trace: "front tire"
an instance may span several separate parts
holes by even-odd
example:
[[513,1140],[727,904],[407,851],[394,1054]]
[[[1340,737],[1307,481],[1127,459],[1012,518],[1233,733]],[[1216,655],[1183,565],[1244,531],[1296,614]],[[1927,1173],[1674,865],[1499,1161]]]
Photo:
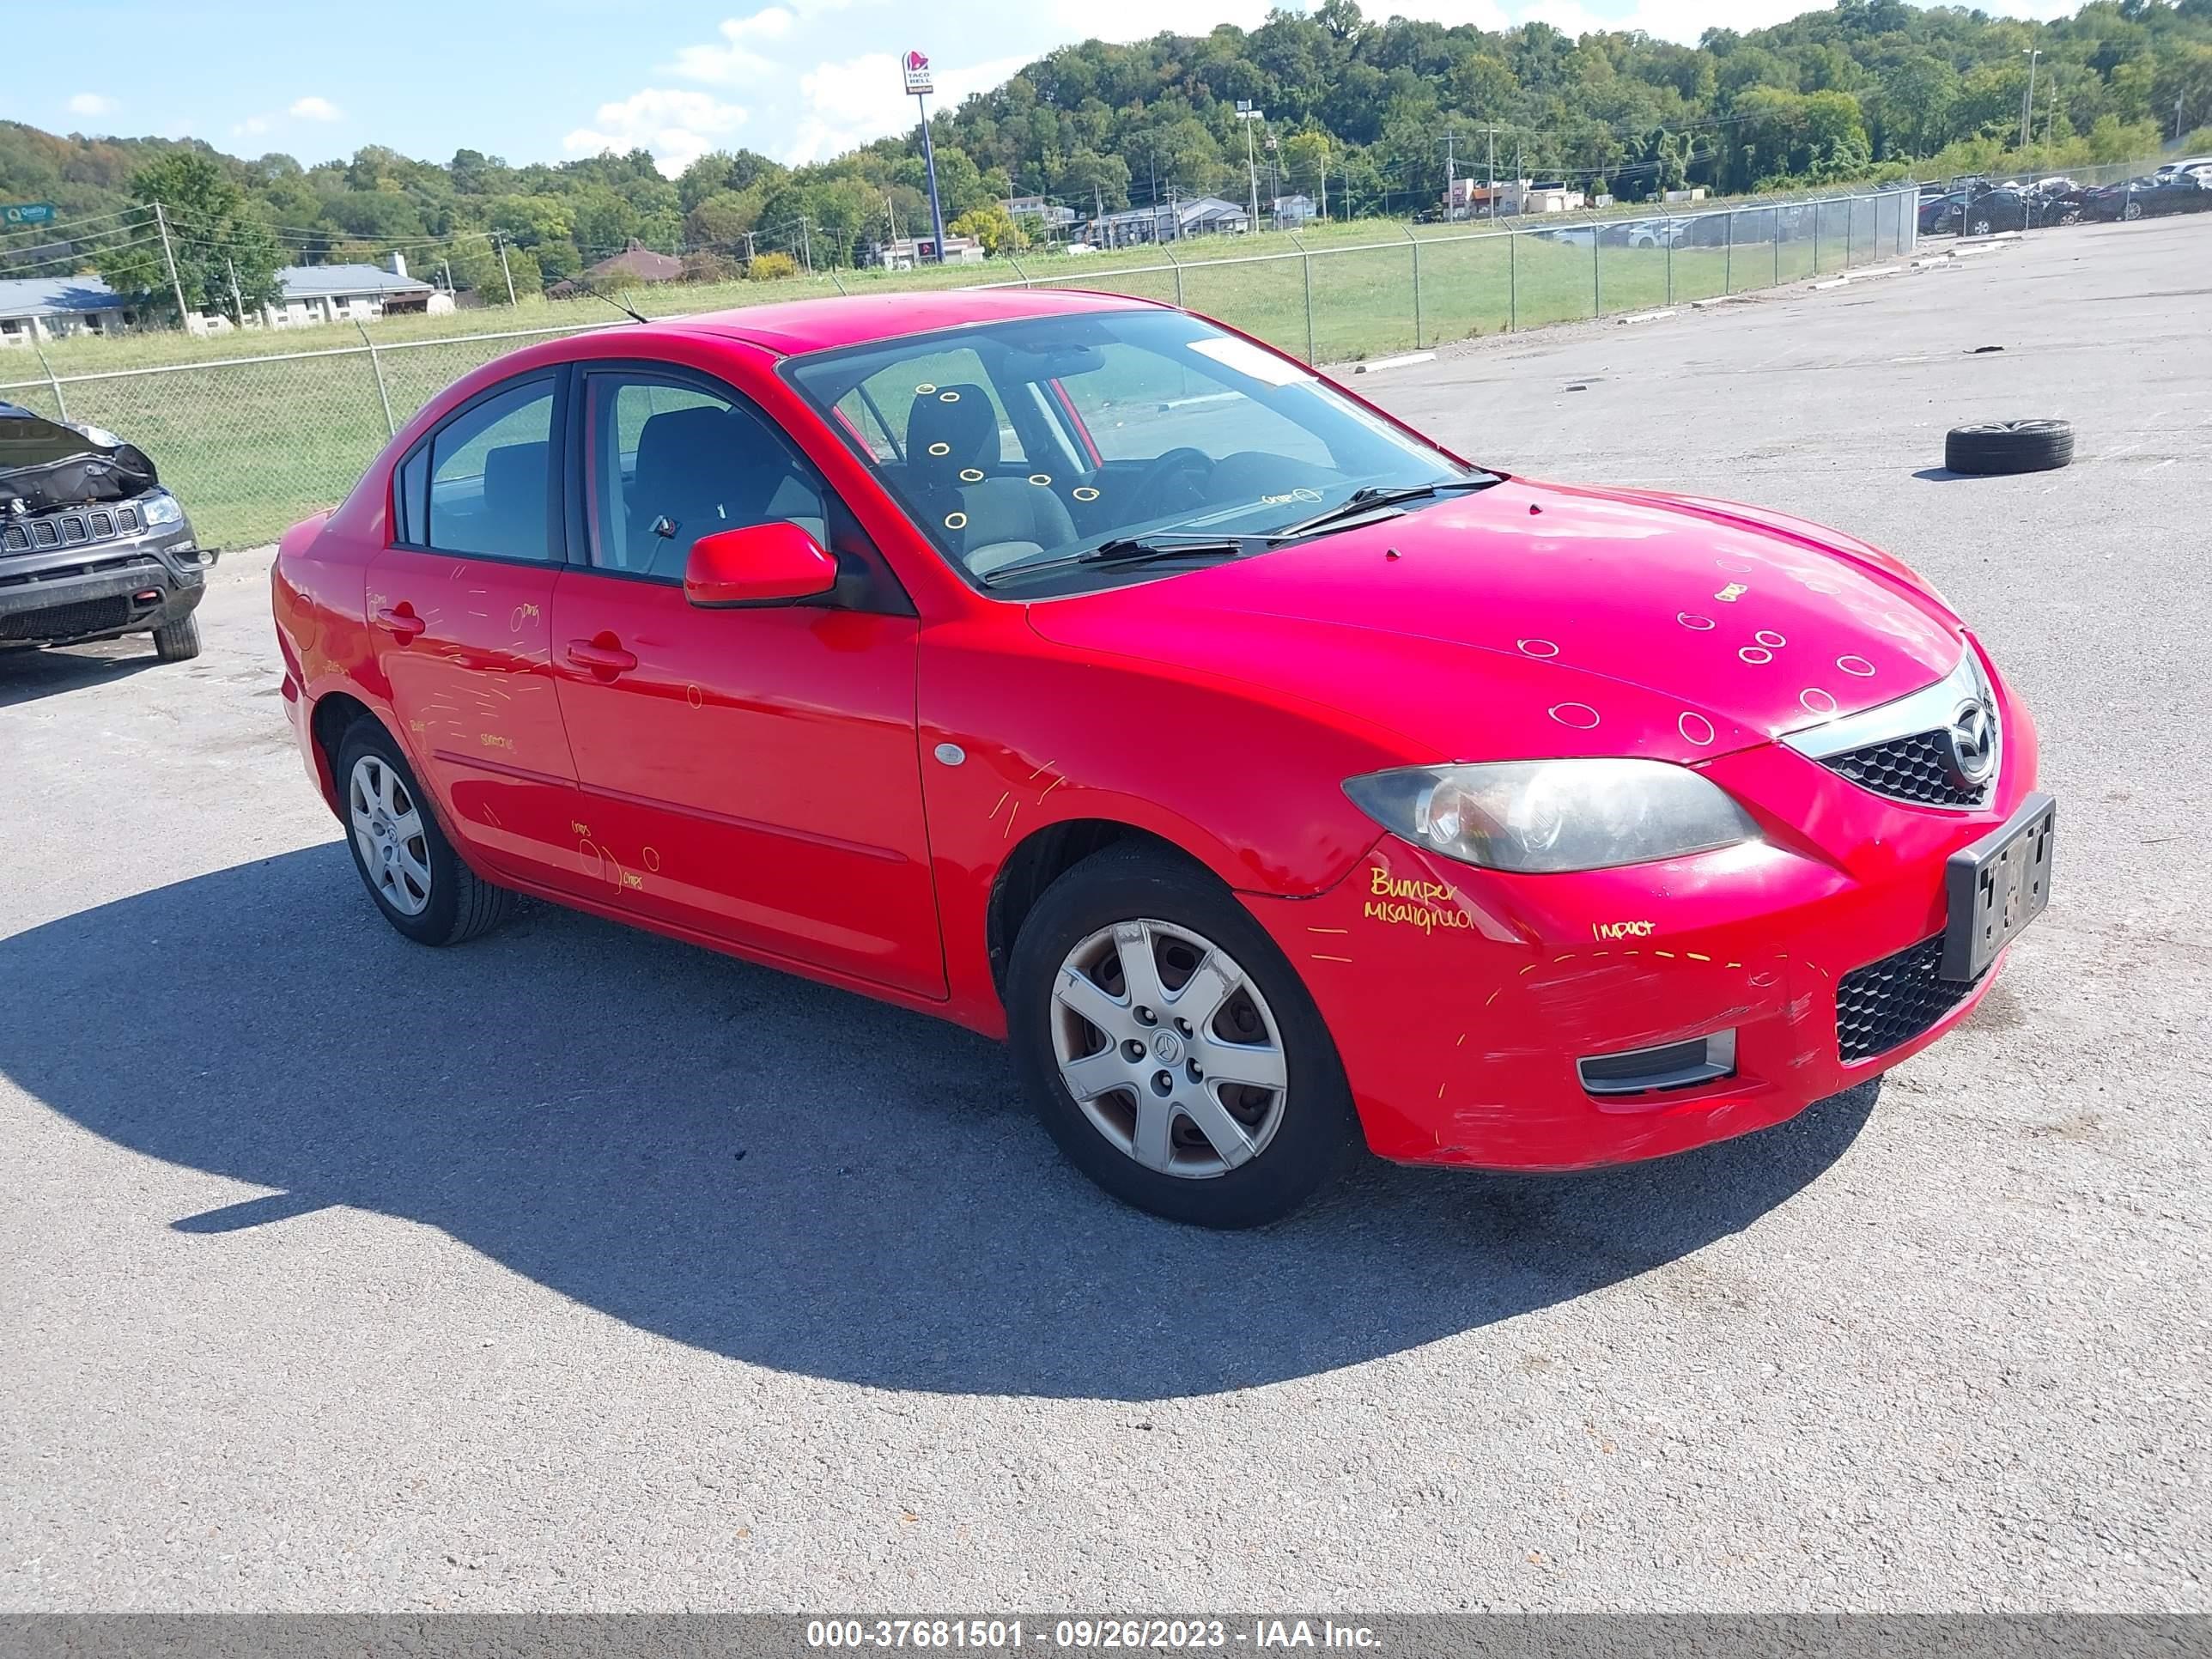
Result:
[[1007,974],[1010,1036],[1040,1116],[1066,1156],[1097,1184],[1127,1203],[1170,1219],[1224,1230],[1261,1225],[1293,1212],[1340,1166],[1358,1127],[1348,1086],[1319,1011],[1280,950],[1227,890],[1206,874],[1156,848],[1124,843],[1105,848],[1064,874],[1040,899],[1021,927]]
[[192,659],[201,653],[201,640],[196,616],[188,614],[176,621],[155,629],[151,634],[157,659],[163,662],[179,662]]
[[389,735],[374,719],[357,720],[339,744],[336,772],[349,851],[364,884],[382,915],[400,934],[418,944],[438,946],[459,944],[491,931],[511,915],[515,896],[475,874],[444,836],[430,802]]

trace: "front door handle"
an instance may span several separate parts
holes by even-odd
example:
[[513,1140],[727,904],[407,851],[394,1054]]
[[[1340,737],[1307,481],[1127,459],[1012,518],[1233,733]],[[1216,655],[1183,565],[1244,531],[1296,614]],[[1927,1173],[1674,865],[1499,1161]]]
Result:
[[594,640],[572,640],[568,643],[567,658],[571,664],[611,678],[635,668],[638,663],[637,657],[611,642],[613,635],[604,635]]
[[412,640],[426,631],[428,623],[404,605],[397,609],[388,607],[380,608],[375,613],[374,619],[378,624],[391,631],[403,642]]

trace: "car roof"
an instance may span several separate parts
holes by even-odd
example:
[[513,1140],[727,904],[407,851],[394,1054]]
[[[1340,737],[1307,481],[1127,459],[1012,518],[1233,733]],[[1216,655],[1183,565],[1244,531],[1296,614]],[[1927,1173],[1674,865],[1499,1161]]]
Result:
[[688,317],[661,326],[745,341],[786,356],[866,343],[975,324],[1066,315],[1156,308],[1152,302],[1115,295],[1076,290],[1010,288],[893,293],[775,302]]

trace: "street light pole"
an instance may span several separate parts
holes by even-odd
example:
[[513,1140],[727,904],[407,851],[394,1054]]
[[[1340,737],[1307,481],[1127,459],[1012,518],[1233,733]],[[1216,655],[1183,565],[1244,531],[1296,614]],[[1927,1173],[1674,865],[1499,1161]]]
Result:
[[2031,143],[2032,108],[2036,65],[2040,52],[2039,48],[2023,49],[2023,54],[2030,57],[2029,72],[2023,103],[2021,123],[2021,149],[2026,150]]
[[1264,118],[1264,111],[1255,108],[1250,101],[1240,100],[1237,103],[1236,113],[1238,119],[1245,124],[1248,153],[1248,173],[1250,189],[1249,208],[1250,211],[1249,228],[1255,233],[1259,227],[1256,181],[1256,165],[1254,148],[1252,123]]

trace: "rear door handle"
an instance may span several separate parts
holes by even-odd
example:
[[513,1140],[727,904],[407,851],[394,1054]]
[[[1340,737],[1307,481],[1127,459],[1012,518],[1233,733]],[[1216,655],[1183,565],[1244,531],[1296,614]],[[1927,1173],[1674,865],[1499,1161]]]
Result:
[[397,609],[388,607],[378,609],[374,620],[404,641],[411,640],[425,632],[428,625],[424,620],[404,606]]
[[567,658],[573,665],[611,677],[635,669],[639,662],[637,657],[616,645],[604,645],[591,640],[572,640],[568,643]]

